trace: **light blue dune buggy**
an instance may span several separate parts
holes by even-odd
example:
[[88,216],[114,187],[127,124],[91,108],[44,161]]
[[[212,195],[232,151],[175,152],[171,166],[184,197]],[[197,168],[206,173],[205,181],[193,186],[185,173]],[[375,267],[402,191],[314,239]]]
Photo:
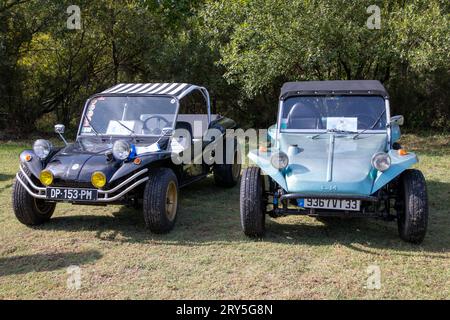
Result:
[[376,217],[388,220],[397,220],[400,237],[407,242],[421,243],[426,233],[428,214],[426,182],[420,170],[407,169],[418,161],[416,155],[401,148],[398,142],[400,135],[399,126],[403,124],[403,116],[390,116],[389,95],[379,81],[325,81],[293,82],[284,84],[281,91],[277,124],[269,128],[270,147],[251,151],[248,158],[258,166],[246,168],[241,179],[240,202],[241,223],[245,235],[259,237],[265,234],[265,216],[278,217],[292,214],[313,216],[323,220],[333,217]]

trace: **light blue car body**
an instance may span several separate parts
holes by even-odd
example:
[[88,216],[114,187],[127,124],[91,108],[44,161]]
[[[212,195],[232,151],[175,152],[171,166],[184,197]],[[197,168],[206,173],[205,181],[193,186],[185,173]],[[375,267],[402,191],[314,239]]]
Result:
[[[413,153],[399,155],[398,151],[392,149],[393,143],[399,140],[400,136],[399,124],[391,123],[386,129],[375,133],[369,132],[363,133],[354,139],[355,134],[342,134],[333,132],[313,133],[289,133],[278,130],[277,124],[269,128],[269,138],[273,147],[264,152],[257,150],[251,150],[248,155],[249,159],[261,168],[263,172],[271,177],[286,193],[315,194],[324,194],[328,193],[338,195],[371,196],[418,161],[417,156]],[[387,152],[391,159],[391,166],[384,173],[377,170],[372,166],[371,159],[377,152]],[[289,160],[289,165],[284,169],[280,170],[276,169],[271,165],[270,158],[273,153],[280,151],[287,153]],[[386,107],[389,120],[389,104],[387,100]]]

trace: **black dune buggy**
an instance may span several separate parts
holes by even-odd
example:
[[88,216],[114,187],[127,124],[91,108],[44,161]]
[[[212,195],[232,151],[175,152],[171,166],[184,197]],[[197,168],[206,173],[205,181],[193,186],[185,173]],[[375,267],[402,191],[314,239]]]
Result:
[[[48,140],[36,140],[32,150],[25,150],[20,155],[20,169],[14,182],[12,199],[14,212],[20,222],[27,225],[39,225],[49,220],[58,202],[88,205],[122,204],[142,207],[146,225],[154,233],[167,233],[173,228],[177,215],[179,189],[205,177],[212,171],[217,185],[230,188],[237,183],[240,173],[237,144],[221,143],[222,154],[233,152],[231,158],[237,161],[210,161],[216,147],[225,134],[226,129],[233,129],[237,126],[233,120],[211,113],[209,94],[204,87],[181,83],[149,83],[145,84],[120,84],[91,97],[86,102],[75,142],[70,144],[63,137],[64,125],[56,125],[55,130],[66,144],[64,148],[55,148]],[[223,136],[206,137],[213,128]],[[210,159],[204,155],[208,149]]]

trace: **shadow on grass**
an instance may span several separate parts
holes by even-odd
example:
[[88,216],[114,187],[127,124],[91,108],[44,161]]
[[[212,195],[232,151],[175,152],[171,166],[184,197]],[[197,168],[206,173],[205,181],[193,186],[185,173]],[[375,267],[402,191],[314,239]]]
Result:
[[[122,207],[108,215],[92,215],[88,213],[84,215],[64,216],[55,217],[47,224],[38,229],[56,230],[72,232],[91,230],[96,232],[96,237],[105,241],[140,243],[148,242],[154,245],[173,245],[196,246],[220,244],[224,245],[238,242],[259,241],[246,238],[241,231],[239,213],[239,188],[223,189],[214,186],[212,179],[207,179],[182,190],[178,220],[173,231],[165,235],[152,234],[145,227],[141,211]],[[267,219],[266,237],[261,241],[291,245],[301,245],[322,246],[340,244],[357,251],[378,255],[377,249],[389,249],[392,254],[407,255],[418,253],[424,255],[433,253],[433,257],[449,258],[444,255],[435,254],[450,252],[450,242],[447,234],[450,226],[450,219],[445,211],[450,205],[449,200],[450,184],[430,181],[428,184],[430,200],[430,220],[428,232],[423,245],[413,245],[402,241],[398,236],[396,222],[387,222],[371,219],[339,219],[327,224],[314,223],[311,217],[305,222],[295,222],[295,217],[286,223],[281,219]]]
[[5,181],[12,180],[15,176],[16,175],[10,174],[4,174],[0,173],[0,182]]
[[10,275],[24,274],[32,272],[37,272],[52,271],[68,267],[72,265],[82,265],[100,259],[102,255],[97,250],[89,250],[91,251],[57,253],[25,255],[21,256],[6,257],[0,258],[0,277]]
[[11,188],[12,187],[12,183],[11,183],[9,184],[8,184],[4,186],[0,187],[0,193],[6,190]]

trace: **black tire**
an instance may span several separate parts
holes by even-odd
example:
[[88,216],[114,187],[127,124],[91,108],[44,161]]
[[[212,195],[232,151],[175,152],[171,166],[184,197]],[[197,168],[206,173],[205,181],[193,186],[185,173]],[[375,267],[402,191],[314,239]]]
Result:
[[265,233],[265,212],[263,194],[263,181],[259,167],[251,167],[244,170],[241,180],[240,191],[240,214],[241,224],[244,234],[250,237],[262,237]]
[[[167,233],[172,230],[176,222],[178,207],[178,182],[175,174],[170,168],[158,168],[150,172],[150,178],[145,186],[143,198],[143,213],[146,226],[153,232],[160,234]],[[170,204],[168,199],[169,189],[173,188],[173,183],[176,191],[176,196],[175,203]],[[170,205],[174,205],[174,207],[169,208]]]
[[215,164],[213,168],[214,180],[216,185],[222,187],[229,188],[233,187],[238,183],[240,175],[241,169],[241,159],[239,149],[237,146],[237,142],[235,140],[234,155],[234,160],[232,164],[226,164],[226,151],[224,154],[224,164]]
[[419,170],[410,169],[405,171],[404,171],[400,178],[399,189],[400,187],[399,198],[400,205],[398,207],[397,213],[398,231],[401,238],[405,241],[417,244],[422,242],[426,233],[428,221],[428,201],[426,183],[424,176]]
[[325,224],[332,224],[337,222],[338,221],[342,219],[338,217],[322,216],[318,216],[317,215],[316,220]]
[[[36,199],[29,194],[19,181],[15,179],[12,189],[12,204],[14,213],[17,219],[23,224],[29,226],[33,226],[40,225],[50,220],[50,219],[54,212],[56,205],[56,203],[47,202],[41,199]],[[22,181],[26,181],[22,173],[19,173],[22,179]]]

